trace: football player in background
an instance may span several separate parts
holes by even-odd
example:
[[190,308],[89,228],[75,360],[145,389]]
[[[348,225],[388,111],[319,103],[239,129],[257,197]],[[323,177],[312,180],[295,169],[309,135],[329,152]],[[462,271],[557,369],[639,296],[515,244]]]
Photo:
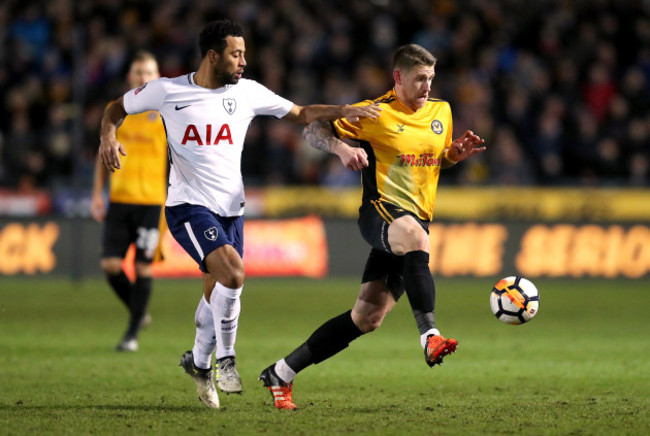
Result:
[[[354,122],[342,118],[330,123],[315,120],[305,128],[304,136],[313,147],[336,154],[347,168],[362,171],[363,196],[358,223],[362,236],[372,247],[363,273],[360,292],[353,308],[323,324],[298,348],[263,371],[259,377],[272,394],[277,409],[296,409],[292,396],[292,386],[295,375],[309,366],[326,360],[347,347],[350,342],[362,335],[375,330],[406,291],[418,328],[426,362],[431,367],[442,362],[443,358],[456,350],[457,340],[442,337],[435,324],[435,287],[429,268],[429,245],[428,226],[433,217],[435,197],[440,171],[485,150],[482,139],[469,130],[452,142],[452,115],[448,102],[428,97],[435,74],[436,58],[421,46],[410,44],[399,48],[394,56],[393,67],[394,88],[376,100],[362,102],[357,105],[378,104],[383,113],[375,120],[364,119]],[[358,142],[361,147],[352,147],[337,138],[347,138]]]
[[[138,350],[138,333],[141,327],[149,323],[151,316],[146,312],[152,289],[152,275],[151,264],[155,256],[161,256],[158,249],[160,217],[166,194],[167,172],[167,141],[164,127],[160,114],[152,110],[143,113],[126,117],[117,131],[117,140],[125,146],[128,154],[124,171],[112,174],[110,178],[109,204],[107,210],[102,194],[105,185],[109,178],[109,172],[98,155],[95,168],[91,209],[93,217],[99,222],[103,222],[102,251],[101,266],[111,287],[130,312],[127,329],[117,346],[116,350],[133,352]],[[141,51],[133,58],[127,77],[130,88],[139,88],[149,81],[160,77],[157,61],[150,52]],[[129,246],[135,243],[135,281],[131,282],[121,267]]]
[[305,125],[318,119],[329,120],[345,117],[355,121],[364,116],[374,118],[380,113],[376,106],[324,105],[299,106],[277,95],[256,81],[241,78],[247,64],[245,56],[246,49],[241,26],[229,20],[219,20],[207,24],[198,37],[202,61],[197,71],[175,78],[154,80],[139,88],[128,92],[105,111],[102,121],[100,155],[103,163],[111,171],[121,169],[120,155],[124,155],[124,149],[115,134],[119,120],[128,115],[157,109],[165,121],[169,148],[170,176],[165,214],[172,235],[196,262],[203,273],[203,294],[195,314],[196,333],[193,349],[182,355],[180,364],[195,381],[200,400],[210,407],[219,408],[219,400],[214,384],[211,356],[215,352],[219,371],[218,387],[227,392],[242,392],[241,379],[236,369],[234,348],[240,311],[240,295],[244,286],[243,235],[244,191],[241,172],[241,158],[246,132],[253,118],[262,115],[273,116]]

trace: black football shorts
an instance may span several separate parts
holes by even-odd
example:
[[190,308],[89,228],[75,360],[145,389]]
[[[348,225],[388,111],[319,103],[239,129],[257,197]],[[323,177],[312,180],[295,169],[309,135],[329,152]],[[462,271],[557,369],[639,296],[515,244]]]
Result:
[[393,220],[405,215],[411,215],[416,219],[427,233],[429,223],[421,220],[413,214],[391,203],[377,200],[362,203],[358,223],[359,228],[363,237],[372,247],[366,263],[362,278],[362,283],[378,280],[383,280],[386,287],[392,294],[396,301],[404,294],[404,283],[402,274],[404,257],[393,254],[388,243],[388,227]]
[[159,240],[159,225],[161,210],[161,205],[142,205],[110,202],[104,224],[102,242],[102,257],[116,257],[123,258],[131,244],[135,243],[136,249],[135,260],[148,263],[152,262]]
[[358,225],[362,236],[370,245],[376,249],[392,253],[391,249],[388,242],[388,226],[396,219],[405,215],[411,215],[421,226],[428,233],[429,222],[423,221],[414,214],[399,207],[391,203],[379,200],[373,200],[371,201],[364,201],[359,210],[359,214]]

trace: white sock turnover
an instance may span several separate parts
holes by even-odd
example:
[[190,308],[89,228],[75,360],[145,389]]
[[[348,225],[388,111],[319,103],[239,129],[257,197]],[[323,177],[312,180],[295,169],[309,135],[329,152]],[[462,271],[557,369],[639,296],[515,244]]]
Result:
[[434,329],[429,329],[428,331],[421,335],[421,344],[424,349],[426,346],[426,338],[431,335],[440,335],[440,333],[438,329],[432,328]]
[[277,375],[286,383],[291,383],[296,376],[296,372],[291,369],[286,362],[285,359],[282,359],[276,363],[274,368]]

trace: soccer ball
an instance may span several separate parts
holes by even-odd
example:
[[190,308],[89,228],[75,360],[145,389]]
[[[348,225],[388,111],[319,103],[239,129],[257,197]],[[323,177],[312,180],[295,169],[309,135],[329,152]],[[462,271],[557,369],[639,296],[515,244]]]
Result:
[[537,314],[539,306],[539,292],[533,283],[525,278],[517,276],[510,276],[500,280],[493,288],[490,295],[490,304],[492,311],[499,321],[513,325],[519,325],[528,322]]

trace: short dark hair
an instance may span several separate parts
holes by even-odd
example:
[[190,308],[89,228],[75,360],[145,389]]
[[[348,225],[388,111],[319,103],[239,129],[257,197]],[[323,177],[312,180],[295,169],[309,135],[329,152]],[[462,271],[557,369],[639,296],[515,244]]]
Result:
[[222,54],[227,44],[226,40],[227,36],[243,37],[244,35],[242,27],[237,23],[227,19],[213,21],[208,23],[201,32],[199,36],[199,46],[202,59],[207,53],[211,49],[216,51],[217,53]]
[[393,60],[393,69],[400,69],[409,70],[415,66],[430,66],[435,67],[437,60],[430,52],[421,46],[416,44],[408,44],[400,47],[396,50]]

